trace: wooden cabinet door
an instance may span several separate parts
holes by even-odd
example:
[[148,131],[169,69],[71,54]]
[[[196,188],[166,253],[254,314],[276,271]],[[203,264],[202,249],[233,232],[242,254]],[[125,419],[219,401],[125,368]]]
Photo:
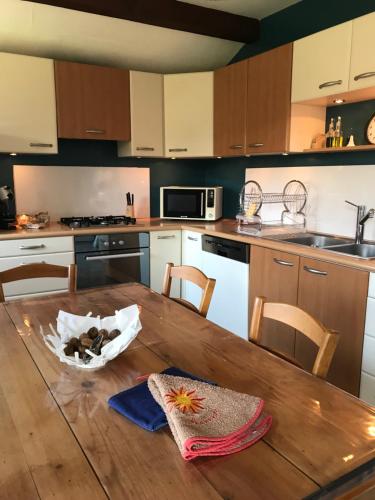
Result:
[[164,108],[165,130],[165,155],[171,157],[201,157],[213,155],[213,72],[201,72],[197,73],[173,74],[164,76]]
[[248,59],[246,131],[246,154],[283,152],[289,150],[289,136],[291,109],[291,85],[293,44],[288,44]]
[[118,156],[161,157],[164,155],[164,117],[163,88],[163,75],[136,71],[130,71],[130,96],[131,118],[131,142],[118,142]]
[[242,156],[245,152],[245,130],[246,108],[247,80],[247,61],[245,60],[219,69],[214,72],[214,156]]
[[[297,305],[297,296],[299,265],[299,257],[295,255],[256,246],[251,246],[250,274],[250,311],[252,312],[255,296],[265,296],[268,301],[287,303],[293,305]],[[264,318],[262,326],[262,344],[268,347],[275,349],[284,353],[291,357],[294,357],[295,340],[295,330],[281,323]]]
[[0,53],[0,66],[2,74],[0,81],[0,152],[31,153],[57,153],[58,149],[57,141],[56,118],[55,89],[54,80],[53,61],[49,59],[4,53]]
[[62,138],[120,140],[126,141],[130,139],[130,110],[129,87],[129,70],[68,62],[56,61],[55,66],[58,129],[58,136]]
[[[326,327],[338,331],[341,336],[326,380],[358,397],[359,391],[364,330],[368,284],[368,272],[354,269],[313,259],[300,258],[300,269],[298,299],[298,306],[305,310],[323,323]],[[311,370],[317,351],[316,345],[297,332],[295,356],[305,369]]]
[[353,20],[352,50],[350,70],[349,90],[359,89],[374,86],[375,84],[375,53],[374,48],[375,18],[375,12]]
[[352,24],[352,20],[301,39],[294,42],[293,61],[292,92],[292,102],[304,101],[347,91],[349,84],[349,72],[351,52]]

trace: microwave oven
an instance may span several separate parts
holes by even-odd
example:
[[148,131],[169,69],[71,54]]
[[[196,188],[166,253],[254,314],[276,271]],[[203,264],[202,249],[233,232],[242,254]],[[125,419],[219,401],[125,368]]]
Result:
[[182,219],[191,220],[214,221],[222,217],[222,203],[223,187],[206,187],[172,186],[160,187],[160,217],[164,219]]

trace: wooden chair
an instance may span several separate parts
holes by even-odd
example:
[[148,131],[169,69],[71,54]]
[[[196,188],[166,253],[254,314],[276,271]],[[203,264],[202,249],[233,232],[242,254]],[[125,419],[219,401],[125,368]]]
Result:
[[177,298],[171,298],[174,301],[181,304],[204,317],[206,317],[209,307],[216,282],[216,280],[208,277],[197,268],[190,266],[175,266],[171,263],[167,263],[166,268],[163,286],[162,295],[170,298],[170,293],[172,281],[173,278],[190,281],[203,290],[200,304],[198,308],[186,300]]
[[[312,374],[324,379],[326,378],[340,335],[336,332],[328,329],[309,314],[298,307],[287,304],[267,302],[265,297],[256,297],[255,299],[252,319],[250,329],[250,340],[262,347],[261,342],[261,326],[263,318],[268,318],[288,325],[302,333],[318,346],[319,350],[312,369]],[[293,361],[281,353],[265,347],[269,351],[289,361]]]
[[4,302],[5,300],[3,288],[3,284],[16,281],[28,279],[49,277],[62,278],[69,278],[69,291],[72,292],[76,291],[76,265],[74,264],[68,266],[68,267],[43,263],[32,263],[23,265],[0,272],[0,302]]

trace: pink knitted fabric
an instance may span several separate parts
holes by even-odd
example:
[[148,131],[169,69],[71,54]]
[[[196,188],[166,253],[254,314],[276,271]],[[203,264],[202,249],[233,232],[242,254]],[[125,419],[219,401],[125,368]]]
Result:
[[166,413],[169,425],[184,460],[191,460],[199,456],[205,456],[226,455],[240,451],[250,446],[263,437],[271,427],[272,417],[263,413],[264,401],[257,397],[186,378],[160,374],[151,374],[148,380],[148,386],[154,398]]

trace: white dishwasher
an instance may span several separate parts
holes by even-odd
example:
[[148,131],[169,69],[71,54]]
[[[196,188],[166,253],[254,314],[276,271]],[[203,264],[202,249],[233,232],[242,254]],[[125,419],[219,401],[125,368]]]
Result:
[[207,317],[211,321],[222,327],[243,338],[248,340],[249,316],[249,275],[250,253],[250,245],[244,243],[206,235],[202,235],[202,270],[208,277],[216,279],[216,284]]

